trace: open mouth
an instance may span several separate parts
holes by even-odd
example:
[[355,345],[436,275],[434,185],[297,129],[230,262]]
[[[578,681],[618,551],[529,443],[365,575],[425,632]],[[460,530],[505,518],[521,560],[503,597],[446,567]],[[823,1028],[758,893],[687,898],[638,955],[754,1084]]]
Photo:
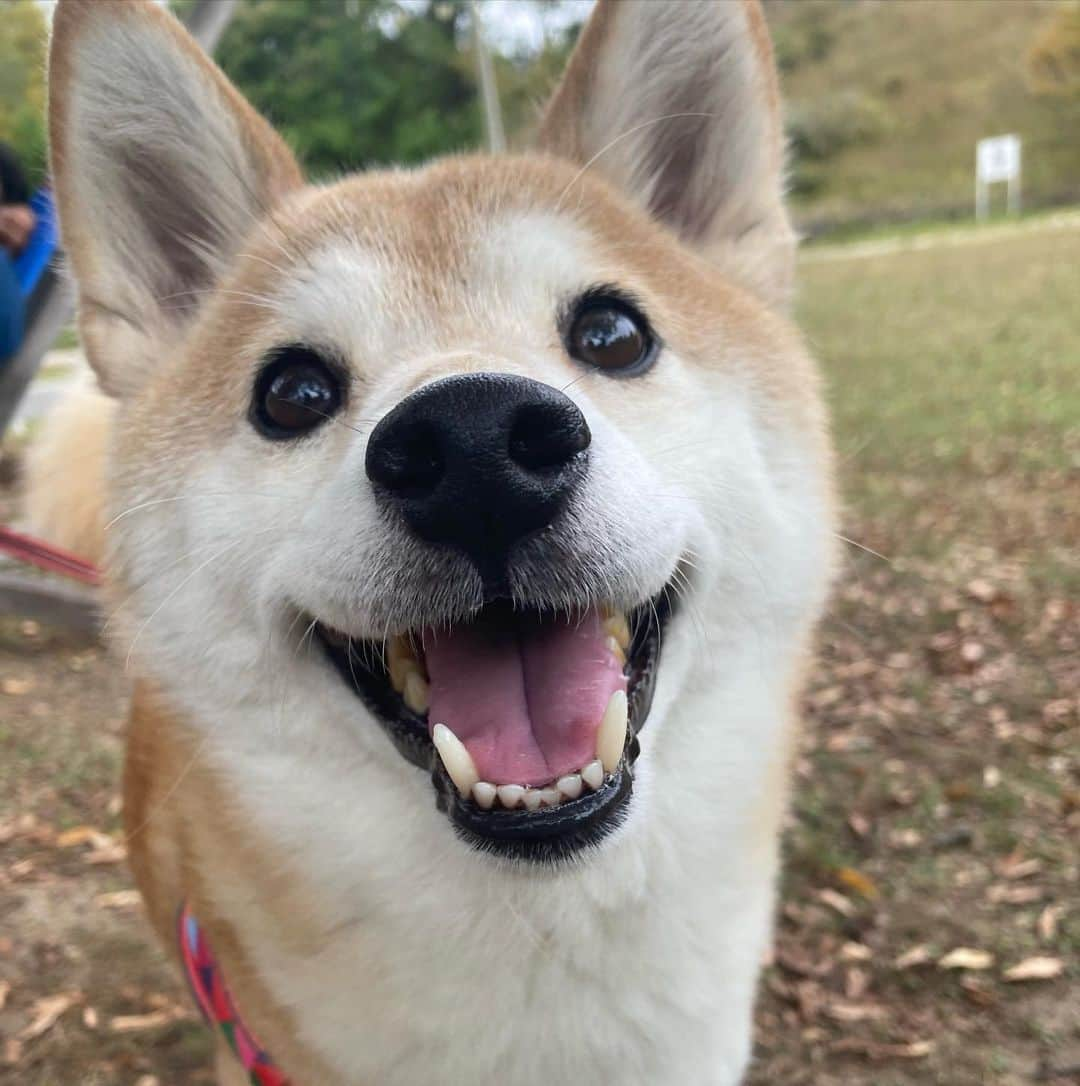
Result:
[[667,590],[628,613],[592,605],[572,614],[514,608],[504,601],[489,604],[469,619],[445,628],[416,630],[383,643],[355,640],[323,624],[316,625],[319,638],[339,674],[372,711],[403,757],[431,773],[439,808],[447,813],[458,835],[479,849],[521,858],[555,860],[596,843],[621,823],[632,789],[634,763],[640,751],[636,737],[648,717],[656,678],[662,634],[671,612],[671,591]]

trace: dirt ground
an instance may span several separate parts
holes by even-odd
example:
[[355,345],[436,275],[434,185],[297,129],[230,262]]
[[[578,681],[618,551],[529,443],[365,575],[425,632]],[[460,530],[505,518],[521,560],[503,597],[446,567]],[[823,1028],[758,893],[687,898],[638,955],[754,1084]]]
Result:
[[[774,957],[763,976],[751,1086],[896,1086],[909,1083],[969,1086],[1080,1082],[1080,872],[1077,845],[1080,823],[1080,319],[1066,301],[1077,297],[1076,234],[1070,240],[1014,241],[972,253],[900,254],[812,268],[802,313],[832,382],[847,508],[843,531],[852,541],[821,642],[821,661],[806,696],[807,727],[798,762]],[[0,1083],[33,1086],[207,1083],[207,1036],[146,930],[123,862],[118,790],[126,688],[120,663],[97,644],[72,641],[14,616],[0,619]],[[958,277],[950,261],[992,269],[995,260],[1018,271],[1006,299]],[[964,324],[981,305],[981,332]],[[11,509],[10,490],[0,500],[0,522]]]

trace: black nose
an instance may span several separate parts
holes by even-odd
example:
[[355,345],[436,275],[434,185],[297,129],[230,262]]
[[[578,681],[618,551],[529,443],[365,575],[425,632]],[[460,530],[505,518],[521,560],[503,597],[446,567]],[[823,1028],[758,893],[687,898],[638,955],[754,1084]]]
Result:
[[516,541],[549,525],[566,504],[585,473],[591,435],[583,414],[569,398],[547,384],[507,374],[486,373],[450,377],[431,383],[404,399],[377,424],[367,444],[366,471],[379,496],[399,509],[414,532],[425,540],[452,546],[468,554],[486,580],[501,580],[508,552]]

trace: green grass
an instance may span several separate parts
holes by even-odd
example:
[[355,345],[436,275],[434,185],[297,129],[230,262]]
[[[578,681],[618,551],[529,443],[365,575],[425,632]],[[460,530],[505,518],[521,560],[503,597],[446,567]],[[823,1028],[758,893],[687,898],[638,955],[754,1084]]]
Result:
[[[997,493],[1002,477],[1040,483],[1042,497],[1067,505],[1080,461],[1080,230],[1066,229],[985,241],[977,245],[897,252],[877,257],[804,264],[798,316],[826,372],[846,496],[865,516],[916,517],[930,503],[946,500],[956,515],[937,525],[946,531],[920,542],[936,551],[962,534],[993,531],[996,516],[1019,516],[1016,527],[1031,526],[1023,488]],[[1058,509],[1058,515],[1075,517],[1076,510]]]

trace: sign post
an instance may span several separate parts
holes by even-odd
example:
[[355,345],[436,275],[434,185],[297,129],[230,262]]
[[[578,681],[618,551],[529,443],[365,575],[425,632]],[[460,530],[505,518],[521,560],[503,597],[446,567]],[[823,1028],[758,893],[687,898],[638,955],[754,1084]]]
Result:
[[1007,187],[1007,209],[1010,214],[1018,213],[1020,209],[1021,145],[1020,136],[1009,134],[979,140],[976,147],[975,210],[976,219],[982,221],[989,215],[990,184],[1004,182]]

